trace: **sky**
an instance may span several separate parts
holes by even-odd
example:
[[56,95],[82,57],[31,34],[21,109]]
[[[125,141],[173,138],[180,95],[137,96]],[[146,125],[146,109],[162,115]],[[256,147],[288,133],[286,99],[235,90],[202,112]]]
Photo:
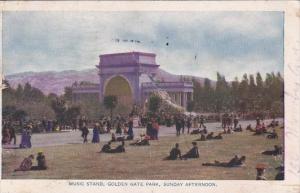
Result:
[[257,72],[263,74],[271,72],[283,72],[283,30],[284,20],[282,12],[62,12],[3,12],[3,71],[5,75],[29,71],[50,71],[79,70],[93,68],[99,63],[99,55],[111,53],[137,51],[155,53],[157,62],[162,69],[175,74],[192,75],[209,78],[215,81],[217,71],[225,76],[227,80],[232,80],[236,77],[241,78],[244,73],[253,74]]

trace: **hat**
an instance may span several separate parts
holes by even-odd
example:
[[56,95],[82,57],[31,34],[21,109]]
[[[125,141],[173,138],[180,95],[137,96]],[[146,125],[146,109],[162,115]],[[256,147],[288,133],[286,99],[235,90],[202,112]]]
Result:
[[40,150],[39,149],[38,154],[42,154],[43,152],[44,151]]
[[256,169],[266,169],[267,167],[267,165],[263,163],[259,163],[256,165]]

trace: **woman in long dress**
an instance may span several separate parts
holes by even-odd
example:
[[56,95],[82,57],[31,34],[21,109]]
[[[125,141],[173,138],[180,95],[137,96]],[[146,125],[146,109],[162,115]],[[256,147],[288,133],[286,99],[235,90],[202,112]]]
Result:
[[99,125],[100,124],[96,123],[93,130],[93,134],[92,143],[99,143],[100,139],[99,137],[100,131]]

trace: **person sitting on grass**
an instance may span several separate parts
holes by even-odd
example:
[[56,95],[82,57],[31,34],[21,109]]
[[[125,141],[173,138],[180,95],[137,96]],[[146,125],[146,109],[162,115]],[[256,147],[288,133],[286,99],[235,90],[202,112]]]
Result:
[[179,148],[179,144],[177,143],[176,143],[174,148],[171,149],[169,156],[164,159],[167,160],[175,160],[179,158],[182,159],[181,154],[181,152]]
[[110,142],[116,142],[117,141],[115,133],[113,133],[111,134],[111,138]]
[[274,150],[267,150],[261,153],[264,155],[274,155],[272,156],[282,155],[283,152],[282,147],[278,146],[279,145],[274,145]]
[[242,132],[243,131],[242,128],[241,124],[239,124],[239,127],[234,128],[234,132]]
[[146,135],[141,135],[141,139],[140,139],[135,142],[130,144],[130,145],[137,146],[145,146],[150,145],[149,141],[150,137]]
[[213,163],[204,163],[201,165],[206,166],[210,166],[225,167],[238,167],[243,165],[246,159],[246,157],[245,156],[241,156],[240,158],[236,155],[235,154],[234,158],[233,158],[228,162],[222,162],[216,161]]
[[105,153],[121,153],[125,152],[125,146],[124,148],[125,144],[125,143],[126,142],[122,141],[122,144],[118,146],[114,149],[112,149]]
[[33,158],[34,160],[34,155],[30,155],[22,161],[19,167],[20,168],[18,168],[13,171],[27,171],[31,170],[32,164]]
[[182,156],[183,159],[194,158],[199,158],[199,153],[198,149],[197,144],[196,142],[192,142],[193,147],[192,148],[192,149],[188,151],[185,155]]
[[257,164],[256,167],[257,173],[256,180],[267,180],[265,176],[264,177],[265,168],[266,170],[266,165],[264,164]]
[[108,153],[111,149],[111,142],[109,142],[103,146],[100,152]]
[[264,126],[262,125],[258,125],[255,130],[255,133],[252,135],[260,135],[267,132],[266,131],[266,130]]
[[40,153],[39,151],[36,159],[38,163],[38,164],[37,166],[33,166],[32,165],[31,170],[45,170],[47,169],[46,160],[44,155],[43,152],[40,151]]
[[202,133],[207,134],[208,132],[205,125],[203,125],[203,129],[199,131],[201,132],[199,133]]
[[266,137],[269,139],[277,139],[278,137],[278,135],[275,129],[273,129],[273,131],[269,133]]
[[201,135],[199,139],[196,139],[196,141],[206,141],[206,137],[202,132]]

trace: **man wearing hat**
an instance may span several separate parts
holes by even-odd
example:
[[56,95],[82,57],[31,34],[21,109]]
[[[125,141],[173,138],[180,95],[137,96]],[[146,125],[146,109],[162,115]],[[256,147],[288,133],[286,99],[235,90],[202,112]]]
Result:
[[196,142],[192,142],[193,147],[191,147],[193,148],[184,155],[181,157],[186,159],[189,158],[199,158],[199,153],[198,149],[197,144]]
[[256,179],[257,180],[266,180],[266,176],[265,178],[264,174],[266,167],[266,165],[262,163],[260,163],[256,165],[257,174]]
[[32,165],[31,170],[45,170],[47,169],[46,160],[44,155],[42,151],[39,151],[36,159],[38,164],[36,165],[38,166],[33,166]]

